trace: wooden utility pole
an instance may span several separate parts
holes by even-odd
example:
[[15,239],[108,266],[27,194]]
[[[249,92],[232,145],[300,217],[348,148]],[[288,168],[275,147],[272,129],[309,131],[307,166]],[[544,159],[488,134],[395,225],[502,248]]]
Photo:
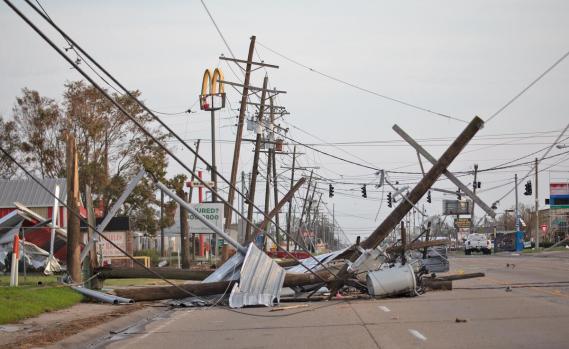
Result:
[[[264,213],[265,217],[269,214],[270,208],[270,201],[271,177],[272,161],[271,150],[269,147],[269,151],[267,153],[266,179],[265,194],[264,209]],[[270,224],[266,225],[267,235],[270,227]],[[264,243],[263,245],[265,248],[266,251],[266,243],[267,239],[264,239]],[[275,233],[278,234],[278,232]]]
[[401,262],[403,266],[406,262],[405,254],[406,248],[407,242],[406,244],[407,236],[404,222],[402,220],[400,224],[401,236]]
[[401,200],[401,202],[366,240],[361,243],[363,249],[371,249],[376,247],[380,244],[393,228],[409,211],[429,189],[459,154],[479,130],[483,127],[484,123],[479,117],[475,117],[461,133],[415,187],[412,190],[407,197],[408,200]]
[[[286,247],[287,251],[290,251],[290,237],[291,231],[292,209],[292,205],[293,197],[295,196],[291,196],[291,197],[288,204],[287,227]],[[294,185],[295,164],[296,160],[296,145],[294,145],[293,150],[292,166],[291,171],[291,179],[290,188],[292,189]]]
[[[194,174],[196,173],[197,163],[199,151],[200,144],[201,140],[199,138],[196,143],[195,153],[196,155],[194,159],[192,170],[193,175],[192,173],[191,181],[193,182],[195,178]],[[190,258],[192,261],[195,257],[195,234],[190,231],[191,237],[191,243],[189,244],[190,252]],[[188,203],[192,203],[193,186],[190,186],[188,197]]]
[[[271,152],[270,155],[272,155],[272,166],[273,184],[273,188],[274,204],[276,208],[279,202],[278,193],[278,187],[276,167],[276,143],[275,143]],[[271,131],[273,135],[273,141],[277,142],[276,141],[273,130],[274,126],[274,108],[273,99],[271,96],[270,101],[270,113]],[[277,244],[280,244],[280,234],[279,229],[280,225],[279,218],[279,211],[275,216],[275,231]]]
[[67,141],[66,156],[67,168],[66,172],[67,176],[67,203],[68,207],[67,222],[67,271],[73,282],[81,282],[81,274],[80,247],[81,239],[79,213],[80,202],[79,193],[78,164],[78,159],[75,138],[69,131],[67,134]]
[[[475,203],[472,199],[471,203],[472,203],[471,213],[470,232],[470,233],[474,233],[474,228],[475,230],[474,223],[474,215]],[[474,177],[473,192],[475,196],[478,185],[477,184],[477,176],[478,166],[476,163],[474,166]]]
[[[86,184],[85,189],[86,202],[87,210],[87,219],[89,224],[88,231],[88,241],[91,240],[95,233],[92,227],[96,227],[96,220],[91,190],[90,186]],[[84,263],[88,263],[89,277],[93,275],[95,270],[98,266],[97,257],[97,244],[93,243],[89,252],[89,261]],[[89,288],[94,289],[100,289],[102,285],[101,284],[98,278],[95,278],[90,281]]]
[[[253,162],[253,166],[249,191],[248,203],[247,222],[245,236],[245,243],[248,244],[252,240],[251,231],[251,223],[253,219],[254,202],[256,187],[256,183],[258,172],[258,167],[261,142],[262,130],[258,128],[257,132],[255,144],[255,150]],[[265,104],[266,94],[268,83],[268,76],[265,76],[263,83],[263,86],[261,94],[261,104],[259,109],[258,122],[260,126],[263,121],[263,116],[265,108]]]
[[[300,234],[302,234],[302,230],[303,220],[305,213],[306,209],[306,205],[312,184],[313,170],[311,170],[311,173],[309,178],[308,185],[305,197],[303,203],[303,205],[299,222],[297,234],[297,241],[303,241],[304,243],[304,237]],[[295,246],[295,250],[297,247],[299,246]]]
[[247,100],[249,92],[250,77],[256,37],[252,36],[250,39],[250,43],[246,65],[245,70],[245,74],[242,93],[242,98],[240,106],[234,151],[233,161],[232,165],[229,190],[228,195],[228,200],[229,205],[225,207],[225,226],[226,230],[230,226],[232,217],[232,211],[231,207],[234,201],[236,183],[242,136],[245,114],[247,107]]
[[160,236],[161,242],[160,251],[161,257],[165,257],[165,242],[164,221],[164,194],[162,190],[160,192]]
[[[189,231],[189,224],[188,220],[189,216],[187,210],[180,206],[179,207],[180,211],[179,216],[180,214],[180,252],[178,258],[181,258],[181,265],[182,269],[190,269],[190,254]],[[182,184],[182,188],[177,188],[181,190],[176,193],[179,197],[185,199],[187,202],[187,197]]]

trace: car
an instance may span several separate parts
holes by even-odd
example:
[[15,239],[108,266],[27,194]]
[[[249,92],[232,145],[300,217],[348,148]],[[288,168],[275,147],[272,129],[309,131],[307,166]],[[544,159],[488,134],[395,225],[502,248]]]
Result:
[[483,234],[473,233],[468,235],[465,241],[465,254],[470,256],[472,252],[481,252],[486,255],[487,254],[491,254],[492,246],[492,242]]

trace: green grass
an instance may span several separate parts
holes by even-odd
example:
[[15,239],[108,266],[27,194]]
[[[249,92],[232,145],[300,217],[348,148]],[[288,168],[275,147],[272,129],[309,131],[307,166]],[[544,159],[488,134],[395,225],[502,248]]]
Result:
[[[37,276],[27,276],[26,281],[21,275],[19,285],[19,287],[9,287],[9,276],[0,276],[0,324],[12,323],[20,320],[38,315],[42,313],[67,308],[79,302],[83,299],[82,295],[67,287],[59,286],[58,287],[56,277]],[[39,280],[44,285],[38,286]]]
[[524,253],[531,253],[548,252],[554,252],[554,251],[558,252],[562,251],[569,252],[569,248],[568,250],[564,245],[553,248],[547,248],[545,249],[540,247],[539,249],[525,249],[521,252]]

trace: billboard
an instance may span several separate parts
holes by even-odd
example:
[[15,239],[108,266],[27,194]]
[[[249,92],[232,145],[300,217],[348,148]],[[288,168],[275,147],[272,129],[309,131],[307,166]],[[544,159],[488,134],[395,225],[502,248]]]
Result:
[[455,219],[455,225],[460,229],[465,229],[470,228],[471,224],[471,219],[469,218],[457,218],[459,219]]
[[569,195],[569,183],[565,182],[553,182],[551,183],[550,184],[550,196],[563,195]]
[[471,212],[471,200],[443,200],[443,215],[469,215]]
[[[213,225],[219,228],[219,229],[223,229],[224,211],[224,203],[197,203],[195,204],[189,204],[204,217]],[[210,234],[215,233],[190,212],[189,217],[189,227],[190,233],[201,234]]]

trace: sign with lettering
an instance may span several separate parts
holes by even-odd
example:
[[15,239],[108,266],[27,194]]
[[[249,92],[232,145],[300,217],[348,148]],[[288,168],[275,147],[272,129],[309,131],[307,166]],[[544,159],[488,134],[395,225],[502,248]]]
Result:
[[[103,232],[102,234],[108,239],[122,249],[126,251],[127,249],[126,245],[126,241],[127,231],[120,231],[118,232]],[[102,250],[103,258],[124,256],[124,254],[118,249],[112,245],[105,239],[101,239],[100,244],[102,244]]]
[[[197,203],[195,204],[190,204],[194,209],[210,223],[220,229],[223,229],[224,211],[224,203]],[[215,233],[195,216],[193,214],[189,214],[189,225],[190,233],[199,234],[210,234]]]

